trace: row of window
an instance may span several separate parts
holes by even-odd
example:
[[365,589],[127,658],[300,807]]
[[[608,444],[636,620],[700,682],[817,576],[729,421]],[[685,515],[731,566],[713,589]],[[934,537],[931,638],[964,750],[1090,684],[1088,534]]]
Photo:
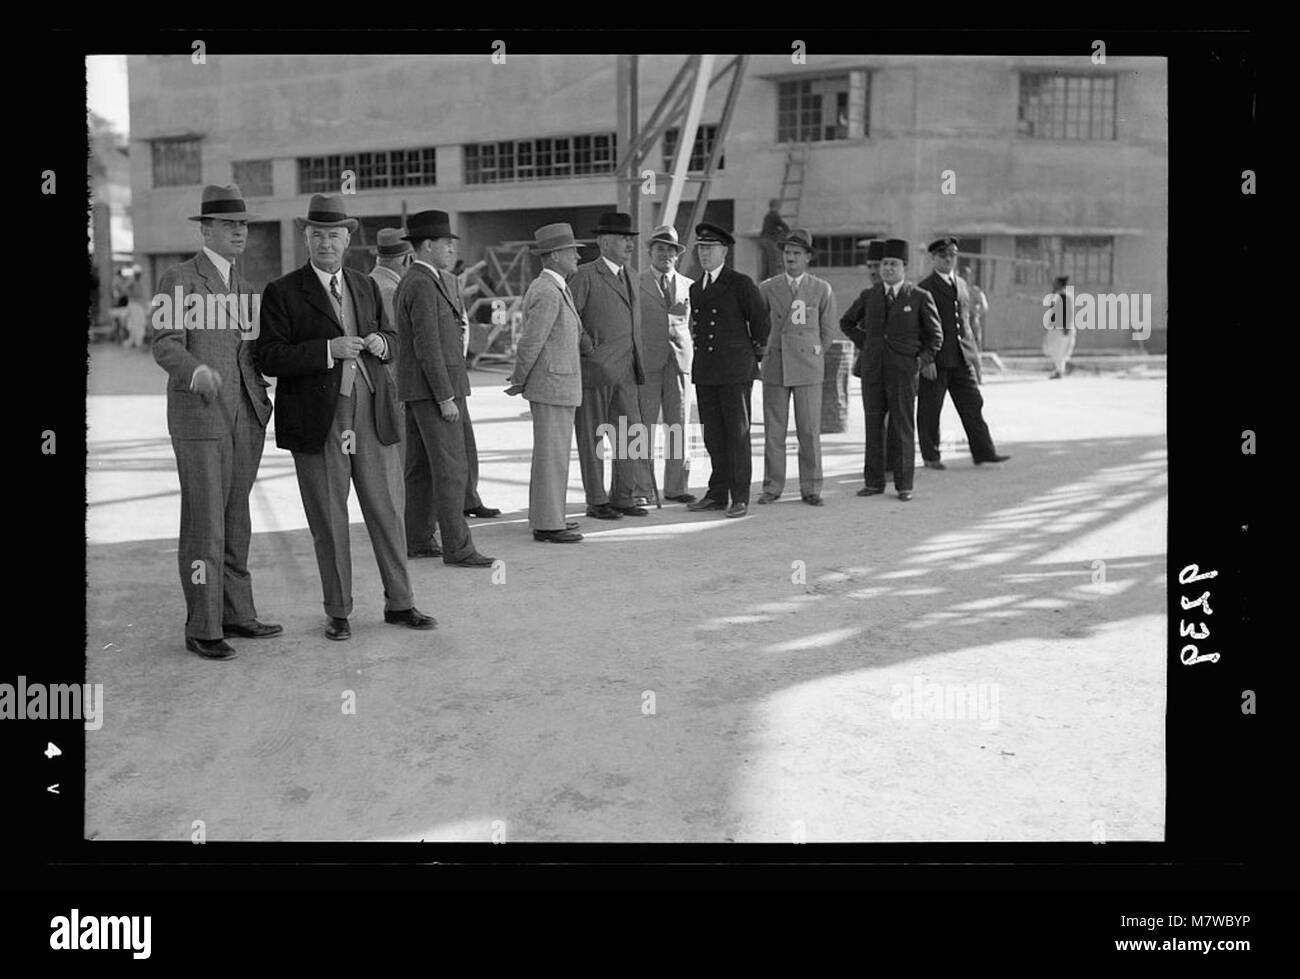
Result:
[[[1117,85],[1115,75],[1021,72],[1019,85],[1018,134],[1024,138],[1055,140],[1116,140]],[[463,147],[465,184],[490,184],[612,173],[616,160],[616,136],[613,132],[472,144]],[[870,135],[870,73],[862,69],[838,74],[777,82],[777,143],[855,140]],[[423,148],[298,158],[299,194],[339,190],[343,171],[355,172],[357,190],[435,185],[436,155],[432,146]],[[153,186],[194,186],[202,181],[200,137],[152,140]],[[235,178],[249,196],[271,195],[270,160],[235,163],[247,176],[249,187]],[[716,137],[717,125],[700,127],[692,151],[690,169],[700,171]],[[669,129],[664,136],[665,170],[669,169],[679,130]]]
[[[1067,275],[1074,284],[1113,285],[1114,238],[1110,236],[1015,236],[1015,260],[1012,281],[1016,286],[1049,286],[1055,276]],[[815,266],[823,268],[858,268],[866,263],[865,234],[858,233],[821,236],[814,236],[813,242],[816,253]],[[958,264],[980,263],[975,241],[962,242],[963,255]],[[974,257],[968,257],[971,251],[977,252]]]

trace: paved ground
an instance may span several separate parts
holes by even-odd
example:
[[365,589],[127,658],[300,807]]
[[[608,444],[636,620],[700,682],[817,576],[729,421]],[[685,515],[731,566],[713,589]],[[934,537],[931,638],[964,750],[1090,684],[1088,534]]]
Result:
[[[1002,377],[985,384],[986,417],[1010,464],[975,468],[959,443],[944,473],[918,469],[916,500],[858,499],[863,422],[856,406],[848,433],[824,437],[827,507],[815,511],[798,502],[792,437],[788,498],[741,521],[687,513],[679,504],[613,524],[583,519],[587,541],[574,547],[534,544],[525,526],[530,432],[524,403],[501,395],[502,377],[477,373],[470,403],[481,451],[483,500],[506,511],[500,520],[474,522],[479,549],[504,561],[497,574],[412,562],[417,605],[441,621],[433,634],[383,625],[377,571],[354,499],[353,554],[357,591],[351,643],[326,642],[316,567],[289,456],[269,441],[255,491],[251,566],[260,615],[286,626],[281,638],[237,643],[240,659],[216,664],[184,652],[176,551],[179,492],[165,422],[162,374],[147,354],[97,344],[89,377],[88,680],[105,684],[105,725],[87,736],[87,835],[104,839],[190,839],[193,820],[203,820],[208,839],[614,841],[1084,840],[1163,839],[1165,533],[1166,529],[1165,381],[1160,376]],[[582,519],[576,457],[571,468],[570,515]],[[761,424],[755,424],[755,480],[761,479]],[[697,494],[708,476],[705,458],[690,481]],[[943,429],[962,431],[949,405]]]

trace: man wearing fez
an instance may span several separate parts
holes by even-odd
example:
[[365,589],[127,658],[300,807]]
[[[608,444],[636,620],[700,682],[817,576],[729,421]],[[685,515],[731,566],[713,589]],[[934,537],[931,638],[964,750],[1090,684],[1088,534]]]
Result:
[[[168,299],[154,314],[153,358],[168,373],[167,418],[181,489],[181,520],[178,549],[178,563],[187,609],[185,648],[207,659],[231,659],[237,655],[225,637],[261,638],[281,633],[282,626],[257,621],[247,563],[251,534],[249,495],[262,458],[266,425],[272,410],[266,383],[254,362],[253,347],[257,324],[242,322],[245,307],[238,296],[252,291],[233,264],[246,247],[248,215],[238,186],[206,186],[202,193],[200,214],[189,219],[198,222],[204,246],[194,257],[166,270],[158,286],[159,297]],[[202,299],[201,318],[210,310],[206,296],[236,297],[217,318],[223,322],[191,324],[210,328],[186,329],[184,307],[175,307],[175,295]]]
[[820,434],[825,349],[835,338],[837,322],[835,297],[828,282],[806,271],[813,254],[812,234],[805,229],[795,229],[782,242],[785,273],[765,280],[759,287],[769,309],[770,329],[762,364],[765,452],[763,491],[758,501],[761,505],[776,501],[784,490],[786,467],[786,442],[790,401],[793,396],[798,447],[800,493],[805,504],[823,506]]
[[341,194],[313,195],[304,224],[309,263],[267,285],[263,295],[261,332],[255,352],[264,372],[279,377],[275,407],[277,445],[292,452],[300,492],[313,539],[329,623],[324,635],[333,641],[351,638],[349,619],[353,606],[348,507],[350,484],[354,484],[377,561],[385,593],[384,622],[419,629],[434,629],[436,620],[414,609],[405,556],[398,418],[391,382],[384,365],[396,352],[397,337],[386,318],[378,285],[372,279],[342,264],[357,221],[347,217]]
[[558,223],[537,228],[532,253],[539,256],[544,268],[528,287],[523,300],[523,323],[516,347],[515,367],[506,394],[522,394],[529,403],[533,430],[533,445],[529,490],[529,520],[535,541],[555,543],[581,542],[576,523],[566,521],[565,510],[575,410],[583,398],[580,368],[580,341],[583,327],[565,279],[577,272],[579,252],[570,224]]
[[841,327],[852,341],[862,347],[862,386],[866,425],[864,487],[857,492],[860,497],[884,493],[885,485],[884,412],[893,414],[891,439],[899,447],[893,479],[900,499],[908,502],[913,496],[915,441],[915,410],[920,368],[933,363],[943,341],[940,319],[932,295],[905,279],[909,245],[903,239],[888,239],[884,241],[881,269],[882,284],[865,293],[860,324],[842,320]]
[[464,513],[469,471],[466,431],[471,427],[465,402],[469,392],[468,374],[462,343],[463,318],[455,279],[448,273],[455,260],[457,236],[452,233],[447,212],[428,209],[410,217],[405,238],[414,247],[414,261],[403,278],[394,297],[398,349],[397,365],[398,397],[406,406],[405,518],[408,554],[430,547],[435,519],[441,532],[443,563],[464,567],[491,567],[494,559],[477,553]]
[[741,517],[747,514],[752,474],[750,435],[750,396],[770,327],[765,300],[751,278],[724,266],[725,256],[735,240],[727,230],[706,221],[695,228],[697,254],[703,273],[700,281],[691,285],[692,335],[695,351],[692,371],[704,441],[712,465],[706,496],[687,506],[691,511],[726,510],[726,517]]
[[687,379],[690,374],[692,356],[689,291],[693,281],[676,270],[676,263],[685,250],[674,227],[662,226],[655,229],[649,241],[650,267],[640,273],[639,301],[641,310],[645,381],[638,389],[641,416],[649,431],[648,456],[653,467],[656,428],[661,412],[666,429],[664,497],[673,502],[691,503],[696,497],[686,491],[688,476],[685,458],[687,423]]
[[956,237],[941,237],[927,246],[935,269],[917,285],[934,296],[943,329],[943,343],[934,362],[922,367],[917,406],[917,427],[924,466],[939,470],[947,468],[940,458],[940,420],[945,394],[949,393],[961,419],[975,464],[1003,462],[1010,457],[998,454],[982,414],[983,401],[977,382],[979,354],[970,325],[970,295],[966,281],[954,274],[958,249]]
[[[639,452],[645,440],[636,438],[642,422],[636,386],[645,382],[641,346],[641,312],[638,297],[626,267],[637,237],[630,215],[621,212],[602,214],[594,231],[601,254],[593,261],[580,266],[568,284],[582,322],[583,337],[581,354],[583,397],[574,419],[588,515],[599,519],[619,519],[625,516],[645,517],[648,510],[634,504],[638,485],[649,491],[649,460],[628,457]],[[603,424],[618,433],[627,432],[626,440],[616,436],[611,490],[605,491],[603,459],[597,453]]]
[[[856,326],[860,328],[866,296],[870,291],[881,283],[880,264],[883,257],[884,240],[879,238],[856,242],[859,247],[864,246],[868,249],[865,263],[870,283],[857,298],[841,320],[840,325],[842,331],[851,336],[850,328]],[[896,445],[896,433],[892,435],[889,431],[890,416],[887,411],[884,420],[885,429],[884,436],[886,447],[886,475],[892,474],[895,470],[897,450]],[[861,368],[862,350],[859,344],[851,372],[852,376],[861,378]]]

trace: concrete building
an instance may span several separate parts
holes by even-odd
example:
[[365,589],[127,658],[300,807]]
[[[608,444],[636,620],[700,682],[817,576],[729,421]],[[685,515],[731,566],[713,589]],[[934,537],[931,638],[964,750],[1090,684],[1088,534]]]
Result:
[[[1152,296],[1153,328],[1145,350],[1165,350],[1168,201],[1167,74],[1164,59],[1005,57],[861,56],[815,57],[795,66],[788,56],[753,56],[724,146],[724,162],[711,187],[708,216],[736,228],[735,266],[752,275],[759,266],[758,233],[769,199],[780,196],[787,157],[809,143],[796,221],[818,237],[817,271],[831,281],[843,309],[864,285],[862,238],[878,235],[905,237],[913,243],[912,277],[927,274],[923,244],[940,233],[956,234],[991,302],[985,346],[993,350],[1037,349],[1042,337],[1043,297],[1054,273],[1069,274],[1076,289]],[[129,57],[133,220],[137,254],[151,282],[168,265],[196,251],[193,214],[202,184],[238,181],[261,220],[253,226],[246,266],[248,278],[262,283],[306,261],[296,222],[313,191],[338,191],[345,170],[356,175],[349,211],[363,223],[348,262],[368,270],[377,229],[400,224],[403,214],[435,206],[452,213],[467,264],[500,242],[527,241],[540,224],[567,219],[582,236],[616,200],[615,56],[527,56],[512,54],[500,65],[486,55],[216,56],[197,66],[186,56]],[[640,118],[647,117],[683,60],[678,56],[642,56],[640,60]],[[726,84],[711,90],[694,150],[701,159],[719,122]],[[1080,332],[1078,348],[1137,349],[1127,330]],[[668,191],[662,176],[641,221],[647,231]],[[677,219],[684,224],[699,183],[690,183]],[[653,168],[668,171],[663,144],[650,157]]]

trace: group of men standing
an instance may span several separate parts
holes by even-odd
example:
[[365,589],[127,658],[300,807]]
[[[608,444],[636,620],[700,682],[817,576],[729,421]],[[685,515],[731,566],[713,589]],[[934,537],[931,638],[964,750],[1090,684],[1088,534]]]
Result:
[[[186,647],[206,658],[229,659],[236,653],[224,639],[276,636],[283,628],[257,620],[247,563],[251,526],[248,503],[273,409],[277,446],[290,450],[316,554],[330,639],[349,639],[353,595],[347,499],[354,485],[384,585],[385,622],[424,630],[437,624],[414,607],[406,561],[440,555],[449,566],[491,567],[494,559],[477,552],[466,516],[497,517],[477,496],[477,451],[468,411],[467,318],[453,269],[457,240],[445,211],[427,210],[378,235],[376,268],[367,276],[343,264],[357,220],[346,216],[342,195],[317,194],[302,222],[309,262],[264,287],[258,322],[220,331],[177,320],[159,328],[153,356],[168,373],[168,418],[181,484],[180,572],[187,602]],[[648,240],[650,265],[634,278],[627,268],[639,235],[627,213],[608,213],[593,228],[600,255],[582,266],[572,228],[562,222],[536,229],[533,250],[544,267],[523,298],[523,321],[508,393],[529,401],[533,432],[528,518],[535,541],[570,544],[583,540],[565,507],[571,445],[576,436],[588,517],[605,520],[647,516],[650,498],[661,499],[653,474],[654,440],[660,417],[669,433],[663,498],[731,518],[747,515],[751,482],[751,392],[756,379],[763,383],[765,442],[761,505],[775,502],[784,493],[789,405],[794,404],[801,500],[823,507],[820,433],[826,352],[836,338],[837,306],[830,284],[807,270],[815,252],[811,233],[795,228],[780,241],[784,271],[759,283],[725,265],[735,239],[728,230],[708,221],[694,228],[701,279],[686,278],[676,267],[685,250],[672,226],[657,227]],[[902,500],[912,498],[914,443],[918,430],[925,465],[940,470],[938,422],[945,394],[952,394],[976,463],[1001,462],[983,419],[967,283],[953,273],[957,241],[946,237],[930,245],[935,271],[916,285],[905,278],[909,246],[899,238],[870,243],[867,265],[873,280],[837,325],[858,346],[867,434],[862,497],[883,493],[888,469]],[[246,246],[248,215],[237,186],[204,189],[199,221],[204,246],[194,258],[165,272],[159,295],[238,296],[248,290],[233,263]],[[703,497],[688,494],[685,436],[690,413],[691,381],[711,470]],[[611,485],[606,489],[600,441],[617,432]],[[278,378],[274,410],[263,374]]]

